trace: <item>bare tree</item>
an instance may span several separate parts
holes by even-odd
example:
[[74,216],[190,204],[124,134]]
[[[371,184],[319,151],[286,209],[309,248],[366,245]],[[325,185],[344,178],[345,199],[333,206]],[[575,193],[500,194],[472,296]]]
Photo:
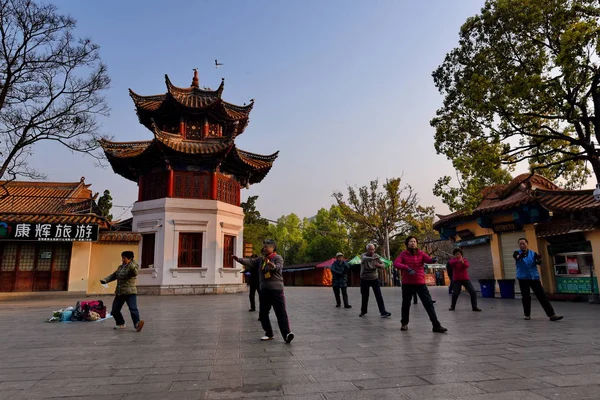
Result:
[[[383,191],[379,192],[379,184],[378,180],[371,181],[369,185],[358,188],[348,187],[348,201],[344,200],[343,194],[339,192],[333,194],[341,210],[343,217],[349,225],[360,231],[359,235],[374,241],[384,248],[385,257],[390,257],[389,242],[399,235],[403,235],[410,231],[415,216],[421,209],[418,205],[418,198],[412,187],[408,185],[402,185],[401,178],[393,178],[386,181],[383,185]],[[354,236],[357,236],[355,231]]]
[[35,144],[41,141],[52,141],[60,143],[72,151],[96,155],[99,135],[97,116],[108,116],[108,108],[101,92],[109,87],[110,82],[105,65],[100,60],[99,47],[88,39],[75,37],[73,31],[77,23],[71,17],[58,14],[54,5],[36,3],[29,0],[0,0],[0,179],[10,181],[19,177],[42,178],[43,174],[30,168],[26,160],[34,153]]

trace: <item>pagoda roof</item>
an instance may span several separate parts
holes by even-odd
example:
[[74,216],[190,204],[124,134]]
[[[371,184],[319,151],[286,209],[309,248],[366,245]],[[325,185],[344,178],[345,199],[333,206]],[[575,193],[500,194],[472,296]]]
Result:
[[197,78],[196,70],[191,87],[183,88],[173,85],[167,74],[165,80],[167,92],[163,94],[144,96],[140,95],[129,89],[130,95],[135,105],[141,123],[152,130],[152,118],[157,114],[168,114],[174,112],[173,107],[177,107],[180,112],[195,114],[207,114],[216,119],[221,121],[238,123],[237,135],[241,134],[248,123],[249,115],[254,105],[254,99],[250,100],[249,104],[241,106],[224,101],[221,96],[224,88],[224,79],[216,90],[200,89]]
[[205,166],[217,168],[217,164],[221,171],[233,174],[241,181],[246,181],[251,184],[260,182],[267,175],[278,156],[278,152],[270,155],[261,155],[238,149],[234,142],[233,137],[226,137],[196,141],[186,140],[177,135],[162,131],[154,125],[154,139],[145,141],[125,142],[115,142],[102,139],[100,143],[115,173],[136,182],[143,170],[164,164],[164,159],[180,159],[193,162],[202,160]]

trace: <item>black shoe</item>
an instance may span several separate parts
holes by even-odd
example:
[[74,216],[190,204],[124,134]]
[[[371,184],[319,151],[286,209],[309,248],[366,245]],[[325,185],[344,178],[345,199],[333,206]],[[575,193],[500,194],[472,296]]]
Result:
[[432,331],[436,333],[445,333],[449,330],[440,325],[438,326],[433,327]]
[[432,303],[436,303],[436,300],[432,300]]
[[482,310],[476,307],[477,308],[473,308],[472,311],[475,312],[481,312]]
[[387,312],[381,314],[381,318],[387,318],[391,316],[391,313]]
[[414,301],[413,304],[418,304],[418,302],[416,301]]
[[345,304],[344,308],[348,309],[353,307],[350,305],[346,305]]
[[338,304],[334,307],[339,308],[342,306],[339,304]]
[[451,306],[449,309],[449,311],[455,311],[455,306]]
[[363,317],[367,314],[366,313],[363,313],[359,314],[359,317]]
[[253,308],[252,308],[247,311],[251,312],[253,312],[257,311]]
[[549,316],[550,321],[559,321],[563,319],[565,317],[561,316],[554,315],[550,317]]
[[285,338],[285,343],[287,344],[291,343],[295,336],[294,334],[290,332],[290,333],[287,334]]
[[401,331],[406,331],[408,330],[408,326],[407,324],[403,324],[401,327]]

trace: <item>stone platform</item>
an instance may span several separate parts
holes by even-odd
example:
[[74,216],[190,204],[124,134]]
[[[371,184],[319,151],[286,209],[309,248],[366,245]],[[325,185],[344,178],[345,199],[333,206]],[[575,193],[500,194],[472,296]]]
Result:
[[300,400],[409,399],[497,400],[600,399],[600,307],[582,303],[554,303],[557,312],[565,315],[565,321],[550,323],[535,301],[531,321],[524,321],[519,300],[480,299],[481,313],[471,313],[467,295],[460,298],[456,312],[448,312],[449,298],[444,288],[432,289],[440,320],[449,330],[448,335],[434,334],[422,305],[413,307],[409,332],[400,332],[400,288],[384,288],[384,297],[392,318],[380,319],[372,297],[368,317],[358,318],[360,297],[358,288],[349,288],[352,309],[335,309],[331,288],[286,288],[288,311],[296,339],[290,346],[280,340],[260,342],[261,330],[256,313],[248,313],[247,294],[229,294],[217,296],[139,296],[138,303],[147,325],[140,334],[130,330],[114,332],[112,320],[95,323],[44,323],[54,309],[72,305],[65,299],[0,302],[0,399],[44,399],[48,398],[153,400],[178,399],[237,399],[244,398]]

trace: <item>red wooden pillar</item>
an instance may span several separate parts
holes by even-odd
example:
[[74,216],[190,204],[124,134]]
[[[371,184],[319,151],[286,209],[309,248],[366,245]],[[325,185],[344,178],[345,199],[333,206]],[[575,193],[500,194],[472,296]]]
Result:
[[169,169],[168,174],[168,184],[167,197],[171,198],[174,197],[174,173],[173,169]]
[[143,176],[140,176],[138,180],[138,201],[143,201]]
[[218,200],[217,197],[217,190],[218,180],[217,173],[215,172],[212,173],[211,190],[211,199],[214,200]]
[[181,134],[181,136],[185,137],[185,122],[182,118],[180,121],[179,129],[179,133]]
[[208,137],[209,133],[209,124],[207,119],[204,120],[203,131],[203,138],[204,138]]

